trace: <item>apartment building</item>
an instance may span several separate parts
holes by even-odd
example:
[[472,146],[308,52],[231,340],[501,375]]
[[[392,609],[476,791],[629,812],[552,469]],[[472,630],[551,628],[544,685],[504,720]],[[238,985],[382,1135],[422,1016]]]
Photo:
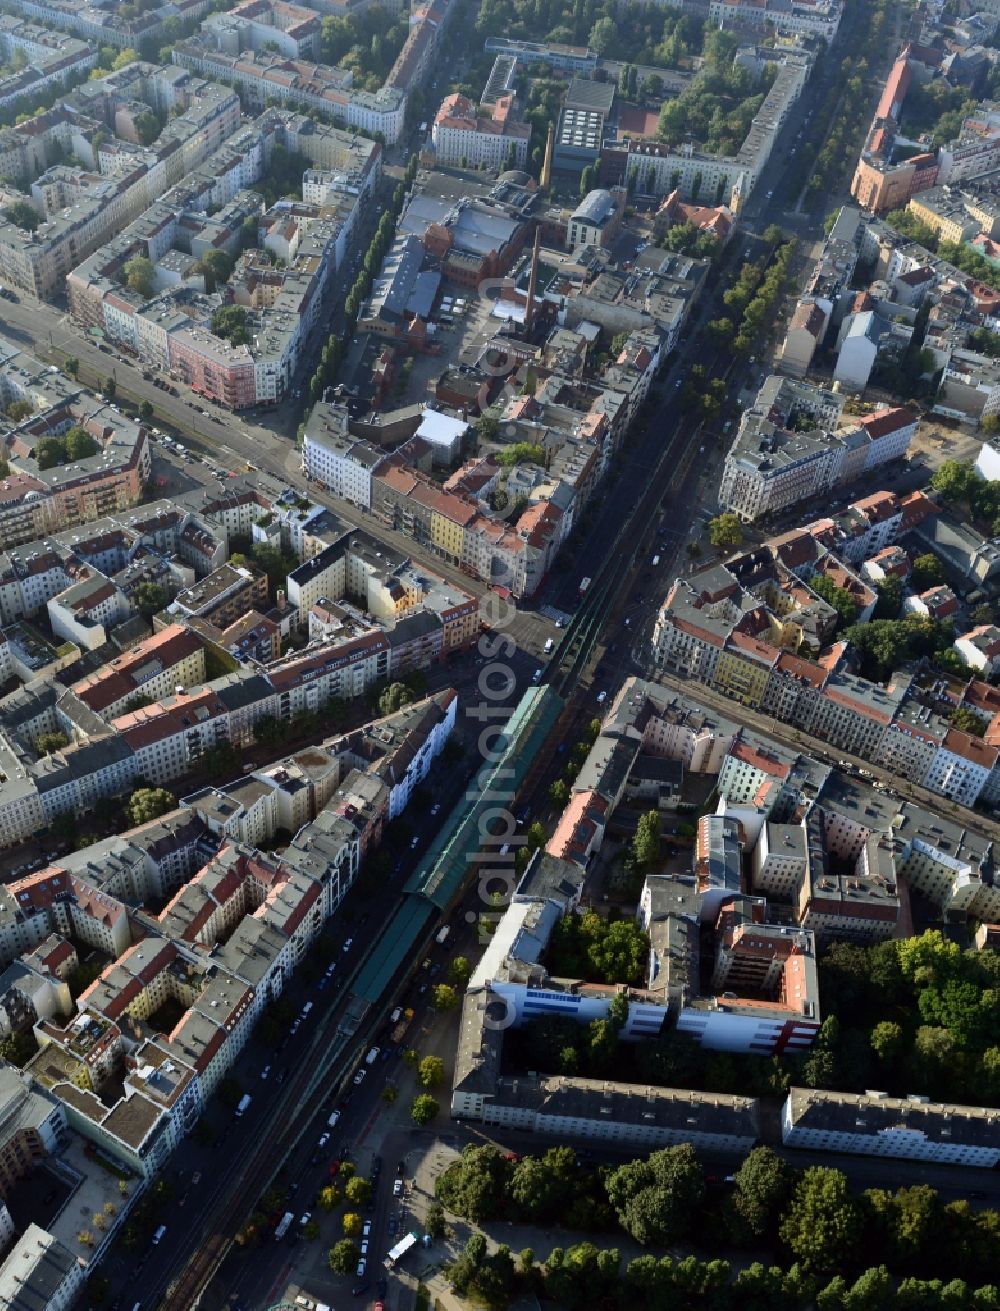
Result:
[[463,1038],[468,1033],[468,1054],[463,1050],[457,1066],[450,1112],[457,1118],[481,1120],[484,1125],[527,1131],[560,1142],[567,1137],[651,1151],[683,1142],[703,1150],[746,1151],[757,1141],[759,1108],[755,1099],[674,1090],[616,1082],[532,1075],[490,1079],[481,1066],[484,1042],[477,1044],[471,1033],[477,1016],[489,1007],[489,996],[468,994],[463,1011]]
[[489,108],[489,114],[477,113],[471,101],[459,94],[453,94],[443,100],[432,123],[431,136],[437,164],[477,168],[484,167],[496,170],[507,168],[525,169],[531,126],[515,117],[515,100],[513,95],[500,96]]
[[290,58],[264,50],[259,53],[249,45],[244,46],[244,26],[239,22],[237,34],[242,46],[230,54],[230,31],[205,27],[200,34],[175,44],[172,54],[173,63],[211,78],[237,85],[257,108],[264,108],[268,101],[291,102],[308,110],[317,110],[342,127],[380,134],[390,146],[398,140],[403,127],[406,104],[406,91],[385,84],[377,93],[354,89],[350,72],[296,57]]
[[291,59],[314,59],[319,52],[321,19],[313,10],[279,0],[244,0],[227,13],[217,13],[209,16],[205,27],[215,34],[223,46],[239,50],[243,41],[252,50],[273,49]]
[[719,504],[748,522],[831,491],[835,487],[853,482],[870,470],[904,456],[917,429],[917,417],[903,406],[882,410],[855,423],[834,428],[801,405],[793,392],[782,405],[774,387],[764,386],[753,406],[745,411],[725,461],[719,492]]
[[[30,394],[36,413],[9,431],[7,460],[11,473],[0,485],[0,545],[12,547],[137,506],[148,483],[151,471],[151,451],[145,427],[121,415],[115,407],[78,389],[1,337],[0,355],[8,372],[6,391],[14,400]],[[84,430],[96,447],[95,454],[43,468],[36,456],[36,446],[75,428]]]
[[203,18],[211,6],[211,0],[173,0],[169,4],[145,7],[141,13],[129,15],[120,13],[117,6],[98,3],[76,3],[72,0],[17,0],[18,12],[60,29],[74,32],[81,38],[120,49],[139,49],[144,42],[154,44],[163,35],[163,26],[168,18],[179,17],[186,20]]
[[203,644],[190,629],[175,622],[111,661],[96,672],[72,686],[74,694],[105,722],[109,723],[123,713],[137,699],[156,701],[180,686],[186,689],[205,680],[205,654]]
[[2,14],[0,18],[0,51],[4,56],[4,62],[10,64],[16,51],[25,58],[23,66],[0,78],[0,108],[5,108],[33,98],[46,87],[55,86],[66,88],[69,80],[78,80],[97,64],[97,49],[87,43],[9,14]]
[[318,403],[310,412],[306,422],[302,446],[302,468],[308,479],[319,483],[334,495],[369,510],[372,506],[372,476],[385,458],[385,451],[365,440],[350,435],[347,412],[342,406]]
[[708,17],[713,24],[740,29],[750,28],[769,29],[784,35],[803,35],[821,37],[829,43],[837,33],[844,7],[838,0],[766,0],[763,4],[756,0],[709,0]]
[[788,1147],[877,1156],[894,1159],[917,1160],[990,1169],[1000,1161],[1000,1113],[991,1108],[936,1103],[923,1096],[895,1098],[879,1091],[855,1094],[792,1088],[782,1108],[782,1140]]

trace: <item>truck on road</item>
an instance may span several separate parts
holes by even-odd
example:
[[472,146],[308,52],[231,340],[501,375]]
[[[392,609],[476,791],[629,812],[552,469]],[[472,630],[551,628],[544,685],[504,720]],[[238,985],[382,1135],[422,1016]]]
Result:
[[235,1113],[237,1117],[242,1117],[251,1104],[252,1099],[249,1094],[244,1094],[241,1098]]
[[583,578],[579,587],[579,592],[581,596],[586,593],[591,583],[591,579],[589,576]]
[[418,1244],[419,1238],[417,1232],[411,1232],[404,1235],[389,1251],[384,1260],[384,1264],[387,1269],[391,1269],[408,1251]]
[[294,1218],[293,1212],[285,1212],[274,1230],[275,1241],[281,1241],[288,1232]]
[[438,945],[444,945],[450,933],[450,926],[445,925],[441,928],[436,935],[435,940]]

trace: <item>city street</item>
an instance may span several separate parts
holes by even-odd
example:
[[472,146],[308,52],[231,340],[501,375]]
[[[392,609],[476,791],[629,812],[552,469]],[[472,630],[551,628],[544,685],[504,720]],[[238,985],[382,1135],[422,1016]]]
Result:
[[[394,841],[387,848],[396,861],[387,887],[362,876],[308,961],[297,969],[282,997],[295,1014],[311,1001],[310,1013],[273,1049],[254,1034],[228,1076],[253,1101],[241,1118],[217,1096],[211,1101],[198,1131],[182,1141],[162,1175],[174,1193],[158,1218],[168,1229],[159,1245],[148,1244],[137,1253],[125,1250],[120,1237],[101,1265],[122,1308],[129,1311],[128,1294],[138,1273],[151,1308],[183,1260],[212,1234],[221,1217],[239,1222],[247,1217],[265,1186],[252,1181],[274,1177],[277,1185],[298,1185],[287,1206],[298,1214],[311,1208],[312,1197],[325,1179],[330,1160],[350,1154],[364,1173],[371,1161],[353,1153],[367,1147],[377,1113],[408,1115],[409,1099],[401,1094],[397,1108],[386,1108],[379,1097],[388,1081],[413,1079],[397,1052],[373,1066],[359,1089],[351,1081],[359,1057],[345,1056],[320,1078],[329,1055],[351,1031],[349,983],[377,937],[389,891],[397,896],[435,832],[438,822],[428,806],[408,809]],[[431,983],[443,981],[446,961],[455,954],[471,955],[476,949],[472,928],[456,912],[452,935],[444,949],[433,948],[434,974],[420,974],[403,993],[399,1002],[417,1012],[403,1046],[416,1042],[424,1055],[431,1049],[417,1040],[428,1023]],[[443,811],[459,801],[475,758],[470,745],[460,767],[439,760],[426,784]],[[257,1276],[264,1270],[277,1279],[289,1248],[268,1239],[259,1250],[235,1251],[231,1259],[257,1273],[248,1282],[252,1293],[265,1291]],[[349,1052],[379,1043],[388,1056],[387,1027],[379,1012],[369,1039],[351,1044]],[[342,1112],[325,1151],[316,1146],[334,1107]],[[460,719],[459,731],[478,732],[478,726]],[[321,983],[328,962],[334,966],[331,979]],[[263,1152],[264,1169],[254,1168]]]

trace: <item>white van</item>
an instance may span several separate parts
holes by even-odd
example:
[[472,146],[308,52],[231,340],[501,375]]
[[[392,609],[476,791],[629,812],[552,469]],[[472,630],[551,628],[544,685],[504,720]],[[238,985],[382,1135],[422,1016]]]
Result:
[[312,1009],[313,1005],[312,1001],[307,1001],[303,1007],[300,1014],[300,1018],[304,1019],[307,1018]]
[[157,1245],[161,1242],[167,1231],[166,1225],[160,1225],[155,1232],[151,1240],[153,1245]]
[[341,1112],[338,1110],[334,1110],[329,1117],[327,1123],[328,1128],[334,1128],[340,1119]]
[[554,648],[554,640],[550,638],[545,641],[544,647],[544,652],[547,654],[551,652]]
[[367,1054],[365,1060],[367,1065],[370,1066],[376,1062],[380,1053],[380,1049],[377,1047],[373,1047]]

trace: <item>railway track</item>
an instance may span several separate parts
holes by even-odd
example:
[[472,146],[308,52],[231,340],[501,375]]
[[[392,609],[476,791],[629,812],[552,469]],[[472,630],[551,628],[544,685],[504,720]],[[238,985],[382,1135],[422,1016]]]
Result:
[[[271,1123],[281,1126],[277,1135],[268,1139],[267,1151],[260,1152],[260,1139],[248,1139],[234,1169],[230,1168],[216,1193],[202,1228],[203,1238],[199,1248],[163,1292],[157,1305],[160,1311],[193,1311],[231,1249],[236,1235],[260,1194],[266,1191],[316,1115],[321,1104],[332,1094],[339,1096],[366,1043],[354,1026],[348,1032],[343,1026],[344,1009],[340,1005],[317,1031],[312,1046],[287,1084],[285,1097],[276,1109]],[[360,962],[341,993],[344,1003],[351,997],[351,985],[361,968]]]

